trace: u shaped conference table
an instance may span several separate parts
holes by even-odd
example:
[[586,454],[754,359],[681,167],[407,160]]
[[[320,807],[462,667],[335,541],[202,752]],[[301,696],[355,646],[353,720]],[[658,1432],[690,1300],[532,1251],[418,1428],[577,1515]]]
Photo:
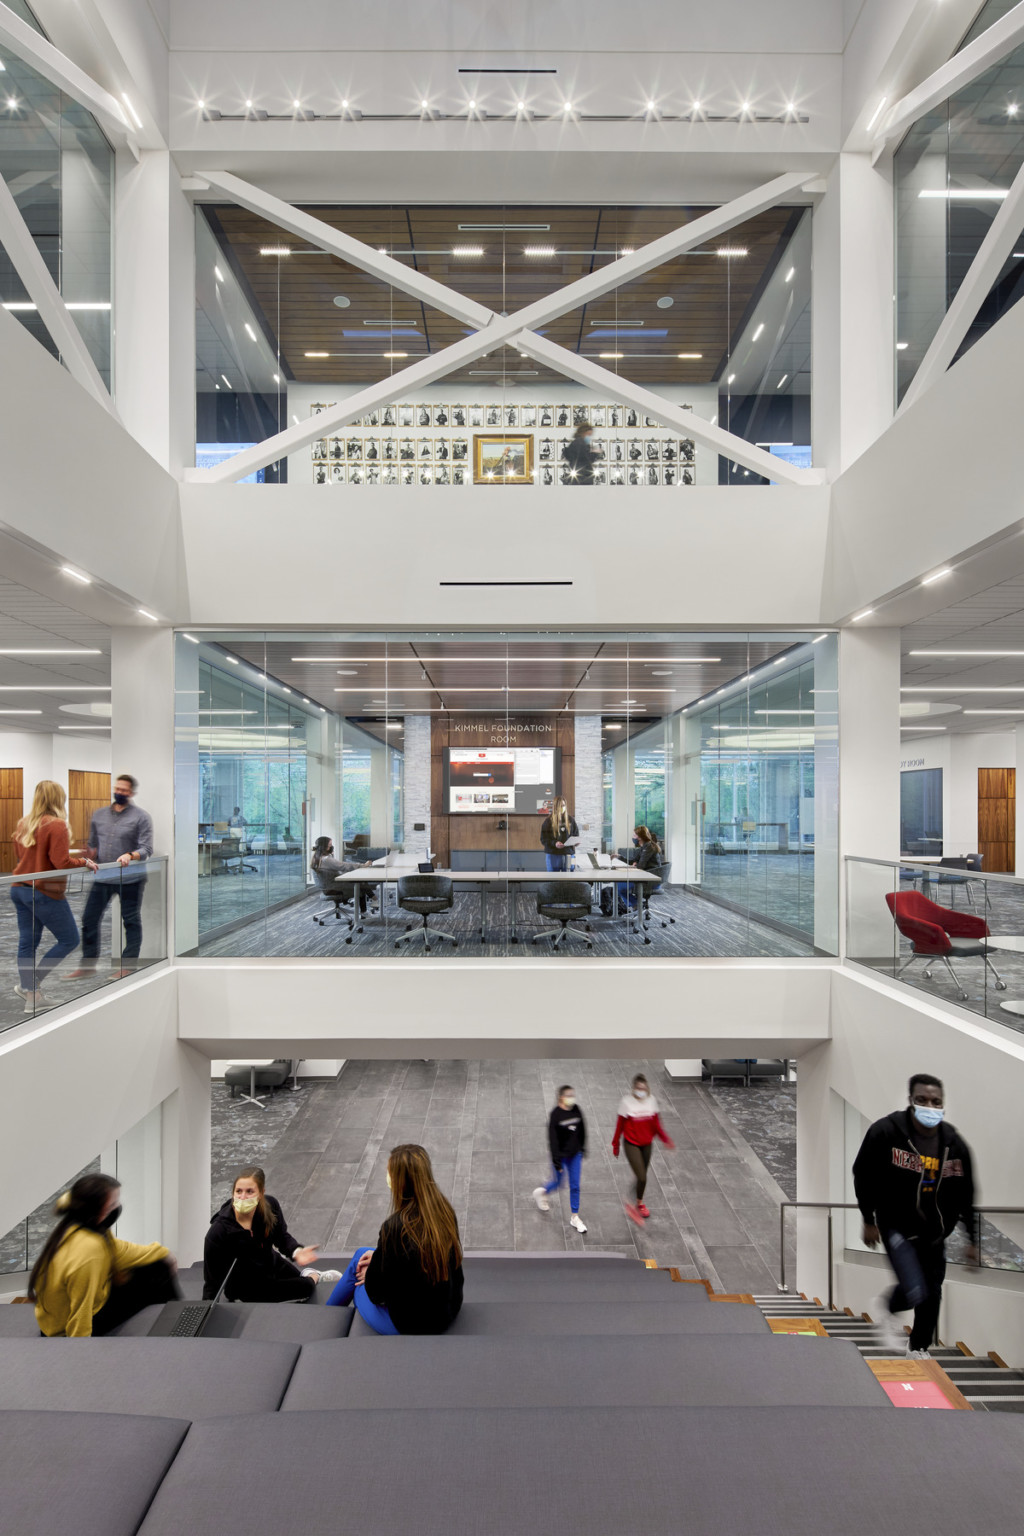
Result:
[[[519,943],[517,928],[519,886],[553,882],[604,884],[608,882],[655,886],[661,883],[661,876],[650,872],[638,870],[632,865],[557,872],[530,870],[461,870],[437,869],[432,872],[470,890],[478,889],[480,896],[480,913],[479,934],[481,941],[486,941],[486,898],[496,887],[503,888],[511,898],[511,921],[510,942]],[[353,885],[353,909],[358,914],[363,885],[394,884],[404,876],[417,874],[417,869],[392,866],[365,865],[336,877],[335,886]]]

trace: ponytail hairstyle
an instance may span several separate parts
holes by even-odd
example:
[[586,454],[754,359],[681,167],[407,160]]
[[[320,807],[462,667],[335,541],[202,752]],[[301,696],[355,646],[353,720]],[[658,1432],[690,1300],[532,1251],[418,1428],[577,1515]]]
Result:
[[41,780],[36,785],[30,810],[19,822],[13,835],[24,848],[35,846],[35,834],[41,822],[46,818],[61,820],[68,824],[66,808],[66,793],[62,785],[50,780]]
[[462,1261],[462,1251],[455,1212],[435,1181],[429,1156],[422,1146],[415,1144],[401,1144],[390,1151],[387,1170],[391,1188],[393,1214],[399,1215],[403,1233],[417,1250],[424,1271],[431,1284],[449,1279],[452,1260],[457,1267]]
[[323,858],[328,855],[329,850],[334,840],[327,836],[320,836],[315,840],[311,863],[311,868],[315,871],[319,870]]
[[[120,1187],[119,1182],[108,1174],[85,1174],[57,1199],[53,1213],[59,1218],[57,1224],[48,1236],[31,1272],[28,1288],[28,1300],[35,1302],[44,1284],[47,1272],[56,1252],[69,1232],[80,1227],[97,1230],[101,1212],[110,1194]],[[103,1232],[105,1238],[113,1261],[113,1240],[109,1232]]]
[[266,1198],[265,1185],[265,1172],[261,1167],[254,1165],[242,1168],[235,1176],[232,1182],[232,1202],[234,1197],[234,1192],[238,1182],[243,1179],[250,1179],[256,1184],[258,1191],[258,1204],[257,1208],[262,1218],[267,1236],[272,1232],[276,1224],[276,1217]]

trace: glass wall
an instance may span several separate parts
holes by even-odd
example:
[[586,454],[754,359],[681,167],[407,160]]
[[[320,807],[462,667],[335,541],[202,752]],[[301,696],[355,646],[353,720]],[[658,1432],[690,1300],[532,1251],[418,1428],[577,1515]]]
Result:
[[[106,385],[111,387],[112,216],[114,153],[91,115],[11,52],[4,49],[0,105],[0,171]],[[59,354],[4,249],[0,244],[0,301],[55,357]],[[25,4],[17,3],[16,12],[41,31]]]
[[[179,952],[193,955],[278,954],[367,958],[424,953],[494,954],[808,954],[829,948],[836,918],[835,801],[824,760],[835,744],[835,680],[820,668],[835,644],[797,635],[343,633],[249,633],[179,635],[177,642],[176,900]],[[451,903],[427,915],[405,904],[398,880],[439,873],[452,882]],[[540,907],[546,876],[573,877],[585,904],[562,939],[561,917]],[[561,796],[572,819],[560,838],[544,830]],[[633,841],[646,826],[658,846],[655,860]],[[314,868],[314,855],[330,844],[337,864]],[[792,716],[766,730],[765,712]]]
[[[580,474],[566,450],[582,420],[594,426],[592,473],[597,484],[648,489],[760,480],[701,446],[685,432],[626,404],[615,382],[647,386],[670,402],[798,463],[810,462],[811,211],[780,206],[540,327],[545,339],[604,366],[611,377],[607,389],[585,390],[548,365],[508,347],[461,365],[437,383],[409,394],[402,388],[253,478],[360,488],[362,496],[381,485],[464,487],[468,485],[579,487]],[[474,333],[473,327],[322,250],[314,249],[235,205],[209,203],[196,210],[197,331],[196,464],[209,465],[325,410]],[[458,294],[501,314],[512,314],[710,211],[702,207],[498,207],[311,207],[308,212]]]
[[901,770],[900,783],[901,852],[908,855],[941,855],[943,850],[943,769]]
[[[917,121],[902,140],[894,159],[896,239],[896,305],[895,370],[897,403],[902,399],[1024,161],[1024,45]],[[979,310],[957,356],[969,349],[1024,293],[1024,241],[1017,241],[988,294],[979,300]],[[991,0],[981,10],[963,45],[987,30],[1008,8],[1007,0]]]

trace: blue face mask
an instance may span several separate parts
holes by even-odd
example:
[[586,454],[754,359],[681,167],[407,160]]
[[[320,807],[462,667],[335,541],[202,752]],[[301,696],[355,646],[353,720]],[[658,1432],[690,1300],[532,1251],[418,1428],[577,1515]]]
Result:
[[913,1113],[919,1124],[926,1128],[934,1128],[944,1119],[944,1109],[939,1107],[912,1105]]
[[633,837],[632,841],[633,845],[638,847],[640,845],[640,841],[638,837]]

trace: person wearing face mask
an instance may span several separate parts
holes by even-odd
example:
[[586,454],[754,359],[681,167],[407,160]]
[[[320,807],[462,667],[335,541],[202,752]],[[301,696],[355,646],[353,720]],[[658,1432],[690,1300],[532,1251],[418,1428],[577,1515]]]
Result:
[[558,1190],[564,1176],[568,1177],[571,1211],[570,1224],[581,1234],[588,1230],[579,1214],[580,1200],[580,1176],[582,1160],[586,1153],[586,1126],[583,1114],[577,1103],[574,1090],[569,1084],[558,1089],[556,1106],[551,1111],[548,1128],[549,1142],[554,1177],[549,1183],[533,1190],[533,1198],[542,1213],[550,1210],[550,1196]]
[[576,428],[574,436],[563,451],[562,457],[568,467],[568,479],[566,483],[574,485],[594,485],[594,465],[597,455],[593,443],[593,427],[588,421],[581,421]]
[[[863,1220],[863,1240],[871,1249],[883,1244],[897,1279],[896,1289],[872,1302],[872,1313],[889,1347],[916,1358],[926,1358],[937,1327],[946,1262],[945,1241],[962,1221],[968,1236],[968,1263],[977,1263],[977,1235],[972,1158],[968,1145],[945,1117],[943,1084],[935,1076],[919,1073],[910,1078],[907,1108],[891,1114],[870,1125],[853,1165],[855,1195]],[[908,1341],[894,1315],[912,1309],[914,1318]]]
[[119,1183],[107,1174],[88,1174],[77,1180],[56,1202],[57,1224],[47,1239],[31,1273],[28,1290],[40,1331],[45,1336],[87,1337],[104,1335],[148,1306],[176,1299],[180,1293],[175,1279],[176,1263],[166,1247],[156,1243],[141,1245],[117,1239],[110,1230],[121,1215]]
[[288,1231],[280,1202],[265,1193],[265,1175],[261,1168],[253,1166],[242,1169],[233,1182],[231,1198],[214,1214],[204,1245],[204,1299],[214,1298],[234,1261],[235,1265],[225,1292],[226,1299],[247,1302],[307,1301],[313,1294],[319,1279],[337,1280],[338,1271],[319,1272],[309,1267],[316,1260],[317,1245],[302,1246]]
[[631,1092],[621,1099],[612,1145],[614,1157],[619,1157],[620,1142],[624,1142],[628,1161],[635,1179],[635,1200],[625,1203],[626,1214],[640,1226],[651,1214],[644,1201],[644,1197],[654,1142],[656,1136],[671,1150],[675,1146],[661,1125],[657,1102],[650,1090],[647,1080],[642,1074],[637,1074],[632,1081]]
[[118,896],[125,937],[119,959],[113,959],[111,979],[132,974],[140,955],[142,939],[141,911],[146,882],[145,863],[154,851],[153,823],[149,814],[132,803],[138,782],[132,774],[122,773],[115,779],[113,803],[92,813],[87,854],[103,867],[95,877],[82,916],[82,964],[68,979],[88,978],[95,975],[99,953],[101,920],[110,902]]
[[[369,865],[359,866],[341,861],[336,857],[333,840],[328,835],[318,837],[315,841],[310,863],[312,870],[324,881],[335,882],[340,875],[350,873],[360,867],[370,867]],[[376,884],[360,884],[360,916],[365,915],[367,902],[367,893],[376,890]],[[347,899],[352,900],[352,887],[347,887]],[[323,884],[322,888],[326,892],[329,884]]]
[[434,1179],[429,1154],[418,1144],[401,1144],[389,1153],[386,1175],[393,1210],[380,1229],[376,1248],[359,1247],[328,1299],[329,1307],[353,1304],[363,1320],[376,1334],[442,1334],[449,1328],[461,1309],[464,1283],[461,1245],[456,1214]]

